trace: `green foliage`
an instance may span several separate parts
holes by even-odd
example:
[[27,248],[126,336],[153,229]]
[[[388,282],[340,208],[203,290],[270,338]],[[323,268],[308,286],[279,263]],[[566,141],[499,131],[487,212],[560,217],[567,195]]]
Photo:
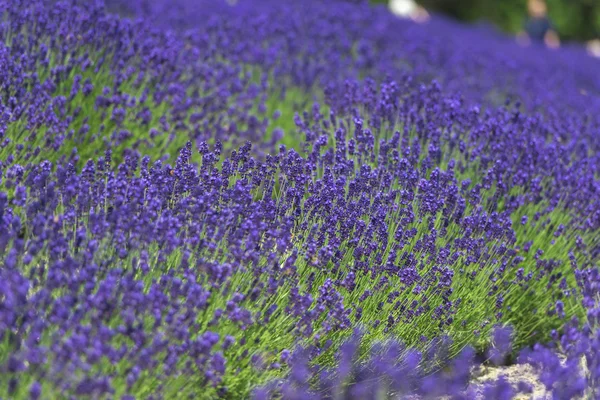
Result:
[[[458,19],[470,22],[481,20],[489,21],[496,25],[506,32],[517,33],[522,29],[527,16],[527,0],[418,0],[418,3],[431,10],[445,14]],[[549,15],[561,38],[565,40],[588,40],[600,36],[600,2],[593,0],[547,0]],[[387,4],[389,0],[370,0],[374,4]]]

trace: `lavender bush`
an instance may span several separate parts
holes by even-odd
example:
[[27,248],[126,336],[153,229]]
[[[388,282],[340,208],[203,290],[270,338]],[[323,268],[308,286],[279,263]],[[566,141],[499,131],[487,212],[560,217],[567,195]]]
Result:
[[358,2],[240,0],[236,6],[214,1],[1,1],[0,37],[0,398],[205,398],[364,399],[437,397],[503,399],[532,392],[528,382],[512,382],[503,377],[477,385],[473,378],[480,365],[520,362],[534,367],[547,393],[557,399],[597,397],[600,229],[600,85],[598,63],[576,45],[553,52],[539,48],[523,49],[488,28],[467,28],[436,17],[424,26],[394,19],[386,10]]

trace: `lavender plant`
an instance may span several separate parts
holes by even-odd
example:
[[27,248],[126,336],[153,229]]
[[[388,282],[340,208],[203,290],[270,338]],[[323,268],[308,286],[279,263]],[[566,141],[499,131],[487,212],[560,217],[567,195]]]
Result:
[[540,370],[540,380],[554,397],[596,396],[598,281],[600,209],[597,63],[575,46],[553,53],[531,48],[527,53],[491,31],[461,27],[435,16],[426,27],[395,19],[382,9],[348,2],[255,2],[153,1],[61,2],[39,0],[2,2],[0,134],[0,398],[377,398],[453,396],[457,398],[506,398],[531,391],[526,383],[515,384],[502,378],[477,387],[471,380],[478,363],[525,362]]

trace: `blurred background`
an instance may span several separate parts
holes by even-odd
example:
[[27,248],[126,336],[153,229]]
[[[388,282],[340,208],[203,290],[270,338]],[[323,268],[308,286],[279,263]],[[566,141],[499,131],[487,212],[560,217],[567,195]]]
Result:
[[[504,31],[515,34],[522,30],[527,16],[527,0],[416,0],[420,5],[431,11],[441,13],[463,21],[471,22],[486,21],[492,23]],[[600,0],[546,0],[548,8],[548,15],[561,39],[567,41],[586,41],[600,37]],[[375,4],[388,4],[389,0],[370,0]]]

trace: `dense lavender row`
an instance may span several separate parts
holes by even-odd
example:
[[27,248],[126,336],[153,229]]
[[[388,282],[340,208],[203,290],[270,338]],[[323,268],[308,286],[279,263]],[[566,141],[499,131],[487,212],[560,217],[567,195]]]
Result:
[[[186,30],[190,36],[205,31],[208,26],[220,32],[218,39],[219,49],[227,58],[272,69],[279,82],[305,86],[317,85],[323,87],[340,84],[346,79],[368,76],[378,79],[406,74],[420,80],[437,79],[449,91],[459,91],[467,98],[480,102],[484,99],[503,102],[506,95],[518,97],[533,109],[545,109],[549,104],[554,111],[567,107],[570,114],[574,109],[592,111],[598,106],[597,97],[586,97],[581,91],[598,94],[600,80],[596,72],[598,61],[588,57],[581,47],[568,45],[559,52],[550,53],[544,48],[520,48],[514,45],[514,40],[499,34],[488,27],[463,27],[437,16],[428,24],[421,25],[395,19],[384,7],[369,7],[366,1],[312,1],[303,3],[272,0],[236,0],[237,7],[230,7],[224,2],[196,0],[160,1],[136,0],[128,2],[108,0],[109,7],[133,15],[142,15],[156,25]],[[249,37],[262,44],[247,46],[245,38]],[[203,40],[195,40],[197,44],[205,44]]]
[[3,3],[0,116],[0,398],[248,398],[368,398],[453,395],[458,398],[506,398],[530,390],[526,382],[514,386],[502,378],[479,387],[469,384],[475,363],[483,356],[498,364],[517,359],[537,367],[543,384],[557,399],[595,393],[598,376],[598,261],[600,257],[599,82],[593,70],[599,66],[575,46],[552,54],[542,49],[522,50],[488,29],[460,27],[436,18],[423,27],[394,19],[382,9],[344,2],[240,1],[238,6],[203,1],[151,2],[58,2],[39,0]]

